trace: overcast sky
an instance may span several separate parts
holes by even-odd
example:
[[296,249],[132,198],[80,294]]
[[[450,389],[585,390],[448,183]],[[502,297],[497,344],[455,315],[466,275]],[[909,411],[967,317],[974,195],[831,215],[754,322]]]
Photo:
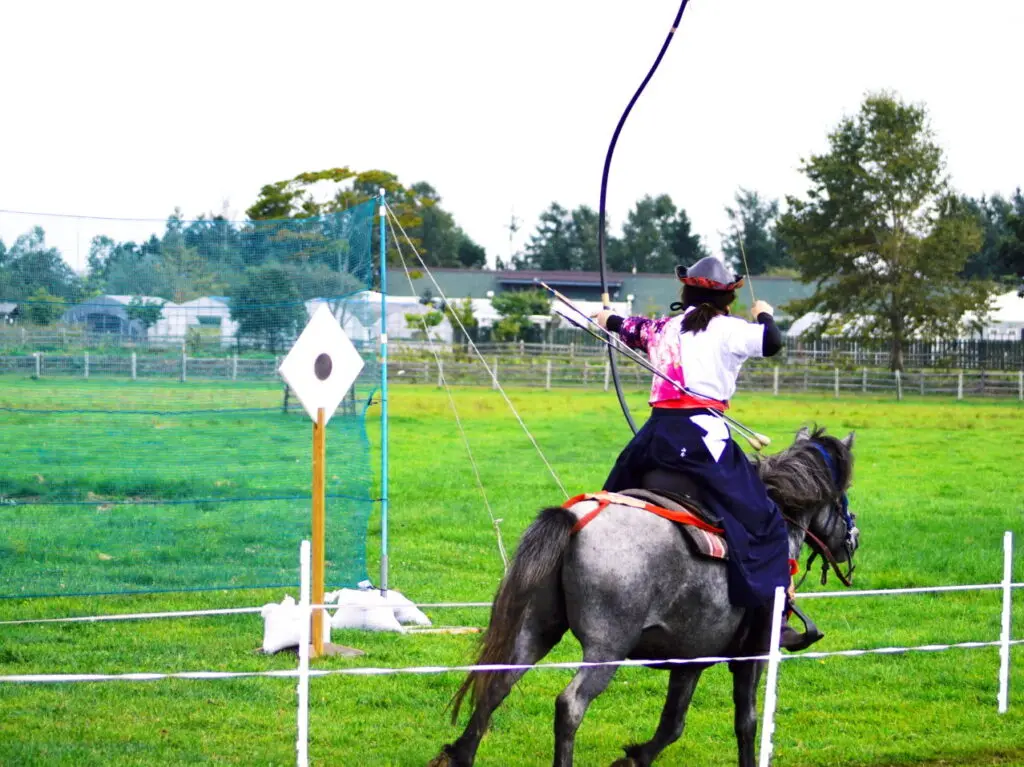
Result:
[[[508,224],[513,211],[523,222],[520,245],[549,202],[597,207],[602,161],[615,121],[655,57],[677,7],[677,0],[585,0],[323,2],[46,2],[0,3],[0,99],[0,209],[163,220],[178,205],[188,217],[227,209],[239,218],[263,184],[334,166],[393,171],[405,183],[429,180],[466,232],[487,248],[490,261],[509,252]],[[825,147],[827,131],[858,108],[866,92],[887,89],[927,106],[955,187],[972,195],[1010,192],[1024,180],[1019,81],[1024,1],[860,0],[692,0],[668,55],[626,125],[614,159],[608,206],[614,231],[640,195],[669,193],[716,253],[727,222],[724,209],[740,185],[774,199],[807,188],[798,170],[801,159]],[[43,221],[74,267],[83,267],[89,239],[95,231],[135,238],[152,225]],[[0,212],[0,236],[9,244],[30,220]]]

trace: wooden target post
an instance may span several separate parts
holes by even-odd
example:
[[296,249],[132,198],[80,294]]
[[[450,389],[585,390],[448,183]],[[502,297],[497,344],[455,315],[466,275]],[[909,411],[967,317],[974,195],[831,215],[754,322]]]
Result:
[[[313,605],[323,605],[326,582],[325,561],[326,536],[325,479],[326,457],[326,425],[364,366],[364,361],[343,331],[326,302],[318,308],[279,368],[280,374],[295,393],[313,422],[311,553],[311,599]],[[335,654],[360,655],[360,651],[324,643],[326,609],[321,607],[313,610],[311,631],[312,657]]]
[[[311,598],[314,605],[324,604],[325,580],[325,453],[326,440],[324,407],[317,409],[317,417],[313,427],[313,450],[312,463],[313,467],[312,488],[312,591]],[[324,654],[323,627],[326,610],[318,609],[312,613],[312,633],[313,657],[318,657]]]

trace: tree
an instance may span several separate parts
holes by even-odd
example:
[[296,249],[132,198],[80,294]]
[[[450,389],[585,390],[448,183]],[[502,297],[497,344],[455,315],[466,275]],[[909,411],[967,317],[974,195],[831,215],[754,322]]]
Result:
[[724,236],[722,249],[727,260],[739,274],[743,272],[743,256],[745,251],[747,267],[751,275],[760,275],[795,268],[795,263],[775,234],[778,215],[778,200],[766,201],[757,192],[741,188],[735,195],[735,208],[727,206],[726,212],[731,224],[731,231]]
[[24,299],[42,287],[49,295],[75,302],[81,295],[81,284],[79,278],[61,256],[59,250],[46,246],[44,230],[38,226],[17,238],[0,262],[0,284],[7,284],[8,299],[19,300]]
[[246,274],[244,282],[235,289],[230,297],[231,318],[239,324],[238,336],[253,339],[272,353],[282,350],[296,334],[305,320],[306,315],[301,296],[289,272],[280,266],[270,265],[250,269]]
[[[385,191],[386,198],[399,223],[428,266],[457,266],[482,267],[487,259],[484,250],[456,225],[452,216],[440,207],[441,198],[431,184],[420,182],[407,187],[400,183],[396,175],[387,171],[377,170],[358,172],[347,167],[340,167],[314,172],[302,173],[291,179],[262,186],[258,199],[246,212],[253,221],[322,216],[346,210],[377,197],[380,189]],[[392,265],[400,263],[399,253],[390,236],[387,260]],[[371,232],[371,247],[373,254],[379,251],[379,230],[374,226]],[[403,253],[409,253],[403,243]]]
[[163,308],[163,303],[156,301],[148,301],[139,296],[133,296],[126,308],[126,314],[130,321],[138,321],[148,333],[149,329],[158,322],[162,314]]
[[529,318],[536,316],[548,316],[551,312],[551,301],[543,290],[520,290],[501,293],[492,298],[492,307],[502,316],[494,328],[494,337],[501,342],[522,338],[525,333],[533,324]]
[[522,255],[513,256],[512,263],[516,269],[591,271],[598,268],[597,236],[598,230],[598,214],[587,206],[580,206],[571,212],[553,201],[546,210],[541,213],[536,231],[531,236]]
[[1024,212],[1024,196],[1019,188],[1009,200],[997,194],[989,198],[976,199],[965,196],[960,201],[976,219],[983,232],[983,241],[980,249],[969,257],[962,272],[963,276],[995,280],[1007,284],[1015,284],[1024,277],[1024,243],[1019,232]]
[[985,313],[990,284],[962,279],[960,274],[969,255],[979,249],[982,236],[975,218],[950,191],[943,169],[942,151],[934,140],[924,106],[908,105],[886,93],[868,95],[857,116],[845,118],[829,136],[830,151],[803,162],[801,169],[811,183],[805,200],[787,196],[789,210],[780,220],[779,229],[801,271],[803,281],[815,283],[814,295],[788,305],[793,312],[819,311],[827,318],[857,315],[865,332],[885,334],[890,340],[890,367],[902,370],[904,347],[911,338],[957,335],[965,311]]
[[40,287],[28,297],[28,305],[26,311],[28,319],[36,325],[47,326],[58,320],[64,311],[64,301],[61,297],[52,295],[44,288]]
[[609,246],[609,267],[616,271],[633,271],[649,273],[672,273],[677,264],[689,265],[708,254],[698,235],[693,235],[691,223],[685,211],[677,209],[669,195],[663,194],[656,197],[644,196],[627,215],[623,228],[621,241]]

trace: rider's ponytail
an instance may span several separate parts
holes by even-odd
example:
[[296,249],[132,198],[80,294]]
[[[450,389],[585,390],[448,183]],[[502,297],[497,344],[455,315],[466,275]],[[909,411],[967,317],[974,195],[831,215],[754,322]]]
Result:
[[729,314],[729,307],[735,298],[735,291],[717,291],[690,285],[684,285],[682,293],[682,302],[672,305],[672,309],[694,307],[684,318],[682,324],[683,332],[691,332],[698,333],[705,330],[714,317]]

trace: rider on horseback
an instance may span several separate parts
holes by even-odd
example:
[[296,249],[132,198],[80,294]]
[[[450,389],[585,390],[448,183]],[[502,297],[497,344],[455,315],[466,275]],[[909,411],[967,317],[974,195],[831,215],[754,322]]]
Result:
[[[638,316],[622,318],[606,310],[595,316],[600,325],[619,335],[628,346],[646,352],[655,367],[694,393],[689,395],[655,376],[650,395],[651,417],[621,453],[603,488],[613,492],[640,487],[684,494],[696,483],[702,503],[720,518],[729,547],[729,597],[734,605],[757,609],[770,604],[776,586],[789,586],[792,599],[792,568],[786,524],[753,465],[732,438],[725,421],[712,412],[727,410],[742,363],[750,357],[771,357],[782,348],[782,336],[774,322],[772,306],[757,300],[751,310],[756,324],[730,315],[729,309],[743,280],[732,275],[722,262],[709,255],[686,270],[677,266],[676,273],[683,285],[681,303],[673,303],[672,310],[683,309],[682,314],[656,319]],[[801,634],[787,624],[783,627],[782,646],[793,651],[803,649],[824,636],[812,626]]]

